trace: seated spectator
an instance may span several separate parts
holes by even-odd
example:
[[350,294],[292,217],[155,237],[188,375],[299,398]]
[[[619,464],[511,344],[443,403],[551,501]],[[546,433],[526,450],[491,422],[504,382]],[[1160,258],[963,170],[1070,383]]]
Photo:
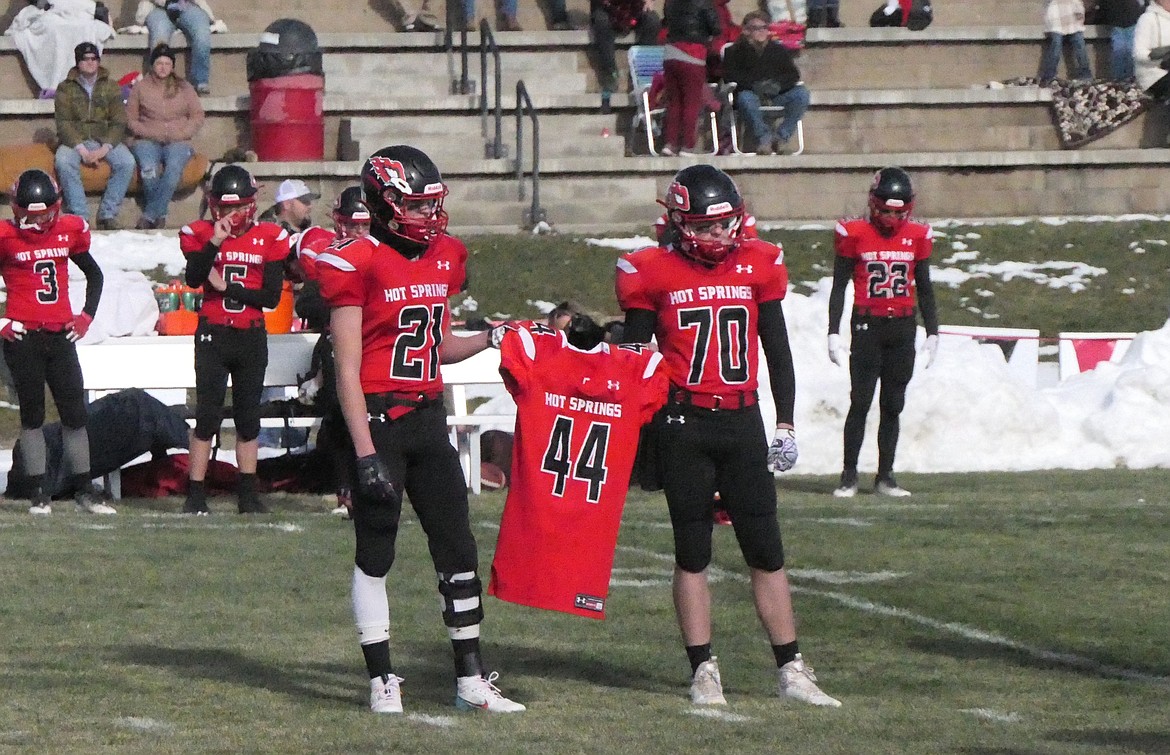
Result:
[[[809,105],[810,99],[808,90],[801,82],[800,73],[789,50],[770,36],[768,20],[764,12],[754,11],[745,15],[741,37],[724,53],[724,79],[736,86],[734,99],[736,108],[744,115],[755,139],[756,153],[762,155],[789,152],[789,143]],[[783,113],[774,130],[768,124],[760,108],[765,106],[784,107]]]
[[144,209],[136,227],[140,229],[165,228],[169,204],[181,180],[185,166],[195,153],[191,141],[203,123],[204,113],[193,86],[175,75],[175,52],[162,42],[152,51],[150,71],[132,88],[127,107],[128,127],[136,139],[132,149],[139,166],[144,198]]
[[807,14],[807,26],[811,28],[817,27],[838,28],[842,26],[839,17],[839,0],[809,0]]
[[100,64],[100,52],[95,44],[86,41],[75,48],[76,64],[57,88],[55,99],[55,115],[58,145],[55,155],[55,168],[65,201],[65,212],[88,218],[86,197],[81,175],[81,164],[95,166],[103,161],[110,163],[111,173],[98,210],[95,226],[98,230],[118,230],[117,216],[135,169],[135,159],[123,141],[127,124],[127,116],[121,89]]
[[[517,19],[518,0],[499,0],[499,8],[500,16],[497,31],[522,31]],[[464,26],[467,31],[476,31],[478,27],[475,0],[463,0],[464,20]]]
[[182,31],[187,40],[190,51],[190,62],[186,77],[200,96],[210,94],[210,61],[211,35],[213,31],[226,32],[226,25],[216,20],[209,4],[204,0],[141,0],[136,13],[136,23],[145,25],[148,30],[148,49],[152,50],[160,43],[168,43],[177,29]]
[[423,0],[416,6],[409,0],[396,0],[400,12],[402,16],[402,31],[411,32],[433,32],[442,31],[444,27],[430,6],[430,0]]
[[1134,60],[1133,49],[1136,24],[1146,6],[1146,0],[1100,0],[1098,6],[1101,22],[1110,28],[1110,79],[1120,82],[1129,81],[1134,78]]
[[651,8],[651,0],[590,0],[590,20],[593,45],[597,63],[599,84],[601,89],[603,109],[608,109],[610,97],[618,89],[615,39],[632,31],[635,35],[635,43],[639,45],[657,45],[662,20]]
[[1170,70],[1170,0],[1153,0],[1135,25],[1133,52],[1135,72],[1137,83],[1146,93],[1159,100],[1164,101],[1170,99],[1170,76],[1167,75]]
[[1084,39],[1085,21],[1085,10],[1082,0],[1048,0],[1045,10],[1045,41],[1040,66],[1039,79],[1042,86],[1048,85],[1056,76],[1064,45],[1070,45],[1075,60],[1069,77],[1074,80],[1091,80],[1091,71]]
[[566,0],[548,0],[547,6],[549,17],[550,28],[557,31],[570,30],[574,28],[569,16],[566,4]]
[[40,99],[51,99],[58,83],[63,80],[74,63],[72,52],[78,43],[86,42],[102,45],[116,34],[108,22],[108,12],[104,21],[96,18],[93,0],[56,0],[51,4],[46,0],[28,0],[28,4],[16,14],[10,26],[5,32],[21,55],[29,74],[38,86]]
[[320,198],[320,194],[312,192],[304,181],[299,179],[287,179],[278,186],[275,197],[275,204],[261,214],[260,221],[279,223],[290,235],[304,231],[312,225],[312,202]]

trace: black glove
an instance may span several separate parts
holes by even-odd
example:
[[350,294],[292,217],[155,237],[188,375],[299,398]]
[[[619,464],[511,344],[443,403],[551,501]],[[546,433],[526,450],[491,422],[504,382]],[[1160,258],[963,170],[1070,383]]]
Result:
[[401,499],[390,480],[389,470],[376,453],[356,459],[358,488],[362,495],[378,503],[393,505],[400,503]]

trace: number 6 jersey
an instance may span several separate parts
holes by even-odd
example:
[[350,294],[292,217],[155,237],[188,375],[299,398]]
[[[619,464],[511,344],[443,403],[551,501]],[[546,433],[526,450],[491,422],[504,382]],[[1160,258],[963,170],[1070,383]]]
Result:
[[641,428],[665,402],[668,383],[660,354],[640,345],[616,346],[603,343],[586,352],[571,346],[562,332],[538,324],[507,333],[501,345],[501,374],[518,407],[511,480],[492,568],[489,593],[509,602],[602,619],[620,523]]

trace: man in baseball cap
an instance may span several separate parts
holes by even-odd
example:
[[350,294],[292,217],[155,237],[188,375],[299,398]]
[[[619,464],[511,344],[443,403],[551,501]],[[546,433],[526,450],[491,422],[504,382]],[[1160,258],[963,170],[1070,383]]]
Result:
[[320,194],[311,191],[306,183],[299,179],[288,179],[280,183],[276,191],[275,204],[261,215],[260,220],[279,223],[291,234],[299,232],[311,227],[311,206],[313,201],[320,198]]

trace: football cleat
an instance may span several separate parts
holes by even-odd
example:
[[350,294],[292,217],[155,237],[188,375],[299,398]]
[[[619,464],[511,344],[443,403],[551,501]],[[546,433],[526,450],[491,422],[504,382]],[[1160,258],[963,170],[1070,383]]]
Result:
[[190,515],[203,516],[207,516],[210,512],[204,494],[196,494],[188,493],[183,506],[181,513]]
[[803,663],[802,656],[798,653],[793,661],[786,664],[779,669],[779,693],[782,698],[788,698],[813,705],[828,707],[841,707],[841,702],[820,690],[816,683],[816,678],[811,667]]
[[696,705],[727,705],[722,689],[721,679],[716,657],[712,656],[709,660],[700,664],[693,675],[690,691],[692,703]]
[[894,497],[908,497],[912,495],[908,490],[899,487],[892,475],[885,478],[879,478],[875,480],[875,494],[880,495]]
[[858,476],[856,470],[847,470],[842,472],[839,485],[833,492],[834,497],[847,498],[856,496],[858,489]]
[[370,680],[370,707],[373,712],[378,713],[401,714],[403,710],[400,685],[404,680],[393,674],[378,676]]
[[513,701],[503,696],[500,690],[493,683],[498,677],[498,672],[492,672],[488,677],[478,676],[458,677],[457,682],[457,693],[455,703],[456,707],[461,710],[482,710],[490,712],[503,713],[521,712],[527,710],[524,705]]
[[103,502],[99,493],[94,489],[92,485],[88,485],[76,493],[74,497],[78,511],[101,515],[112,515],[117,513],[113,507]]
[[51,514],[51,506],[49,498],[42,494],[33,498],[29,509],[29,513],[35,515],[47,515]]

